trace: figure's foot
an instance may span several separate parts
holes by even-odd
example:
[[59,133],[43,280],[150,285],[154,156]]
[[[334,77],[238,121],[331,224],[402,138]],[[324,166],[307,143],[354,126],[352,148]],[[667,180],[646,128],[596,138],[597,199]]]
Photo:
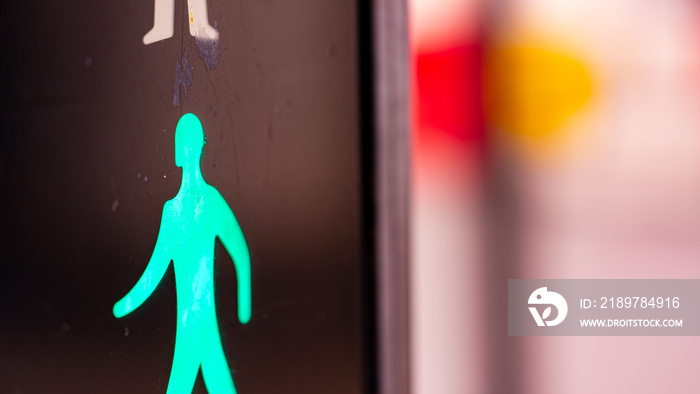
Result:
[[214,27],[210,25],[208,17],[207,4],[206,0],[188,0],[188,6],[189,10],[188,15],[188,21],[190,34],[196,38],[214,41],[218,41],[219,36],[218,32]]
[[168,26],[160,25],[155,25],[143,38],[143,44],[148,45],[155,42],[164,40],[170,38],[174,35],[174,29],[172,25]]
[[146,45],[159,41],[167,39],[174,35],[174,0],[155,0],[154,13],[154,23],[153,27],[143,38],[143,43]]

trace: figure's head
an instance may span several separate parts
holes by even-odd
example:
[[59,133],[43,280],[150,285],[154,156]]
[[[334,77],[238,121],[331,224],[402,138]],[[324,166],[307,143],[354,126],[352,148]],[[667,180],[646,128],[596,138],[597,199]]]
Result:
[[175,135],[175,162],[178,167],[182,167],[199,166],[202,150],[205,143],[204,138],[204,133],[199,119],[193,113],[187,113],[181,117],[177,125]]

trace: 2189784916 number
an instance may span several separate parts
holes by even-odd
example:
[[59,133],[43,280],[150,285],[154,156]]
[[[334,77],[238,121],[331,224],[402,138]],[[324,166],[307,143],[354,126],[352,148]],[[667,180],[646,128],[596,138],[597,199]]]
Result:
[[603,309],[610,308],[627,309],[644,308],[642,309],[651,308],[666,308],[670,309],[672,308],[676,309],[680,307],[680,302],[679,297],[662,297],[600,297],[601,304],[600,308]]

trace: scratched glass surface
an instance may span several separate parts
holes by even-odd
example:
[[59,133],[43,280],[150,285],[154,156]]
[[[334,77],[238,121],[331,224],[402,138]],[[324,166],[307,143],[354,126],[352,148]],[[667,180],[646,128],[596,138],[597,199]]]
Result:
[[[144,37],[154,26],[154,1],[95,2],[80,0],[71,3],[29,1],[8,5],[7,14],[16,16],[0,26],[0,49],[4,60],[0,141],[0,298],[0,393],[166,393],[176,351],[182,271],[169,265],[148,298],[128,315],[116,319],[112,307],[138,283],[160,241],[164,206],[187,182],[187,172],[177,165],[175,129],[185,113],[196,114],[207,138],[200,162],[202,179],[216,189],[242,229],[250,258],[250,320],[245,324],[245,274],[223,236],[211,241],[206,254],[214,301],[206,315],[215,319],[229,374],[239,393],[362,393],[367,384],[368,324],[363,274],[365,262],[361,165],[362,150],[360,134],[356,3],[315,0],[292,6],[282,3],[204,1],[209,25],[216,31],[217,41],[211,52],[190,31],[188,1],[174,1],[172,37],[144,45]],[[208,391],[200,368],[193,383],[195,393]]]

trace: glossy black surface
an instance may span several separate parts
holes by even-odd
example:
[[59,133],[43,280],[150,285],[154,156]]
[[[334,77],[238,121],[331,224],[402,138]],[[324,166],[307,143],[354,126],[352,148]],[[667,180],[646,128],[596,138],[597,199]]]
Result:
[[[360,124],[356,2],[350,1],[209,1],[210,22],[216,21],[221,37],[221,55],[214,69],[208,70],[187,30],[184,1],[176,1],[175,37],[145,47],[140,39],[152,26],[153,3],[149,1],[30,1],[9,5],[2,31],[3,75],[0,153],[0,393],[165,393],[175,341],[175,288],[172,266],[150,300],[134,313],[122,319],[113,318],[111,306],[131,288],[145,268],[157,237],[162,205],[177,193],[182,171],[174,165],[174,130],[180,115],[191,111],[201,119],[207,139],[202,164],[205,179],[219,190],[233,210],[245,234],[252,257],[253,317],[245,327],[237,321],[235,269],[221,244],[216,245],[217,310],[226,354],[239,393],[363,393],[367,383],[367,319],[363,298],[363,228]],[[185,51],[194,73],[188,101],[179,91],[181,106],[173,107],[176,62],[182,62]],[[195,392],[205,392],[200,375]]]

